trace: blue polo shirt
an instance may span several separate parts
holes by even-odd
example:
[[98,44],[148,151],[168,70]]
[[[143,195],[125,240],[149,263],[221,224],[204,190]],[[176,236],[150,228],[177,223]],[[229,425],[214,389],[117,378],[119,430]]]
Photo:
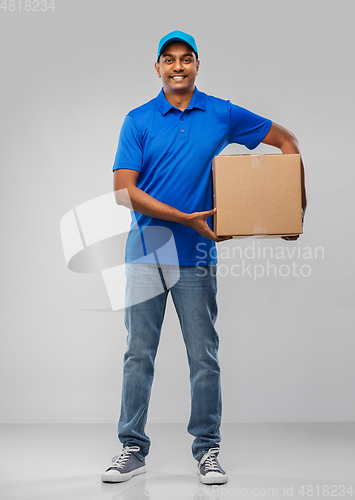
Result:
[[[252,150],[264,139],[271,126],[271,121],[232,103],[203,93],[196,88],[187,108],[183,111],[170,104],[165,97],[162,89],[157,97],[128,113],[121,128],[113,169],[131,169],[140,172],[136,186],[162,202],[187,213],[206,211],[213,209],[211,164],[213,159],[230,143],[241,144]],[[143,234],[147,226],[161,226],[172,230],[180,266],[208,265],[217,263],[215,243],[201,235],[191,228],[178,223],[152,218],[133,211],[131,228],[126,247],[126,262],[138,261],[152,263],[156,263],[156,256],[145,248]],[[159,260],[163,264],[176,264],[176,260],[168,252]],[[212,216],[206,220],[212,229]]]

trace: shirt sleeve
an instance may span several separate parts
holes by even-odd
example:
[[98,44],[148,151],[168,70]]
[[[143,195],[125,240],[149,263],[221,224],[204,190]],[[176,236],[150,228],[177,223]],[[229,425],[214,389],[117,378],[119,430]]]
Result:
[[128,169],[141,171],[143,160],[143,152],[142,135],[139,129],[130,116],[127,115],[124,121],[120,132],[117,150],[112,171],[119,169]]
[[265,137],[269,131],[272,123],[272,121],[253,113],[246,109],[229,102],[230,106],[230,127],[228,143],[236,143],[244,145],[249,149],[253,149],[259,145]]

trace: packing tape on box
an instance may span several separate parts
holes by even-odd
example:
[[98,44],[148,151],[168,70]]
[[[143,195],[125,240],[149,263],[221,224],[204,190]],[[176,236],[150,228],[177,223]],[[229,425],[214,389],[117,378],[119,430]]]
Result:
[[264,159],[263,155],[250,155],[251,157],[251,168],[259,168],[264,166]]
[[256,235],[263,234],[267,234],[267,225],[261,225],[259,221],[258,222],[254,222],[254,234]]
[[258,235],[267,234],[267,227],[265,226],[254,226],[254,235]]

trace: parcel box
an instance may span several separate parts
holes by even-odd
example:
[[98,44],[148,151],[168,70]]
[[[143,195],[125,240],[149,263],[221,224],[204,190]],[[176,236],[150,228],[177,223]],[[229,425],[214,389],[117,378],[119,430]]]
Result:
[[231,236],[242,237],[259,235],[261,237],[275,237],[298,234],[302,233],[301,171],[299,154],[281,154],[249,155],[221,155],[214,158],[212,163],[213,191],[214,207],[218,207],[213,219],[213,230],[219,236]]

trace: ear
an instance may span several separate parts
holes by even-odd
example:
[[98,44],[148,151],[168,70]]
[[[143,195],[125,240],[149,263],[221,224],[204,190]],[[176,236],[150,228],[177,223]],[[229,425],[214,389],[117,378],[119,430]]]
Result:
[[201,61],[197,60],[196,65],[196,74],[197,74],[199,70],[200,62]]
[[155,64],[155,69],[157,73],[159,78],[161,78],[160,69],[160,65],[157,61]]

